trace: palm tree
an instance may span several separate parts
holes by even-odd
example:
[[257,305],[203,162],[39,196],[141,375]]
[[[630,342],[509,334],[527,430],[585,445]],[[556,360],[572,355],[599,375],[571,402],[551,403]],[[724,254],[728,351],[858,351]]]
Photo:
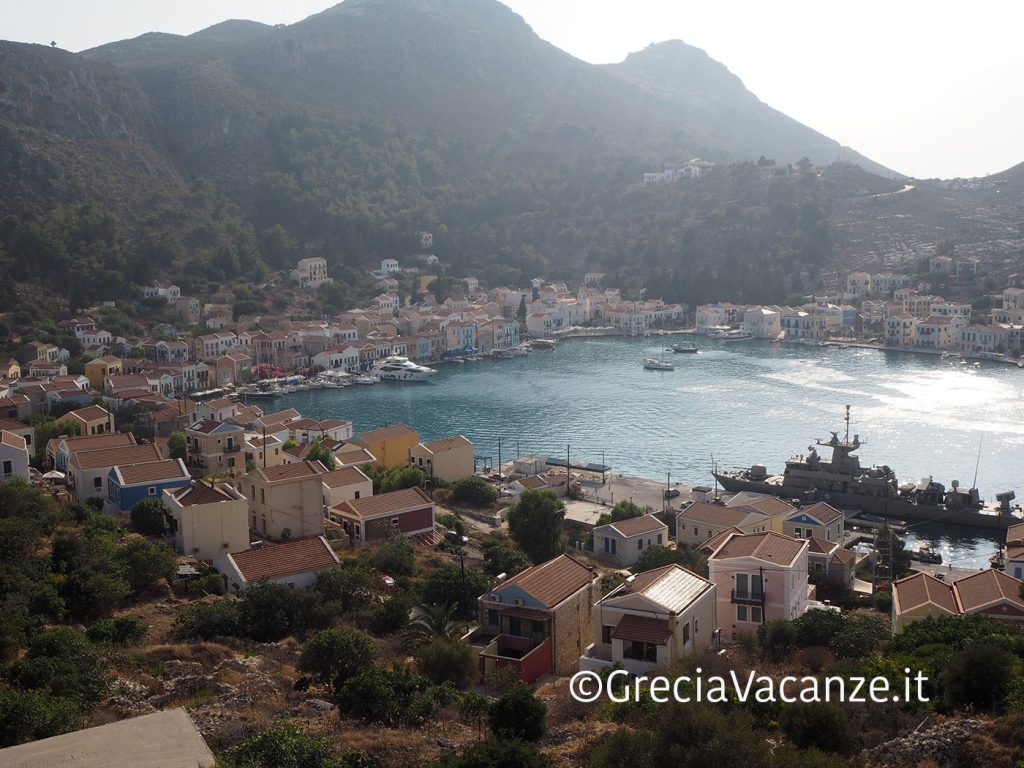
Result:
[[456,618],[458,607],[457,603],[443,604],[420,604],[413,609],[411,617],[403,634],[404,644],[408,650],[413,651],[437,639],[453,643],[458,642],[465,630],[467,623]]

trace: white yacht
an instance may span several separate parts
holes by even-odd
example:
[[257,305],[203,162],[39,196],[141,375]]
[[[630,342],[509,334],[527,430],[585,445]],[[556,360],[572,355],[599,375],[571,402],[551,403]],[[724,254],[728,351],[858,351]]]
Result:
[[419,365],[402,356],[391,356],[378,362],[375,366],[373,371],[381,380],[404,381],[424,381],[437,372],[434,369]]
[[674,364],[670,361],[653,358],[646,358],[643,363],[643,368],[650,370],[674,370]]

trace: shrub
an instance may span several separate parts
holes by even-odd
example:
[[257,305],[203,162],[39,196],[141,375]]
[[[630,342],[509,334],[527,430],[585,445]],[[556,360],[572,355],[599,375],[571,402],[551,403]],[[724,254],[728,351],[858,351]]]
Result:
[[274,642],[292,634],[301,636],[309,629],[319,628],[329,623],[329,617],[314,592],[307,589],[296,589],[290,586],[266,581],[261,581],[246,588],[242,594],[240,609],[241,628],[245,635],[258,642]]
[[335,701],[341,713],[371,723],[379,723],[390,726],[419,722],[431,715],[433,707],[428,691],[430,684],[426,678],[403,669],[389,670],[376,666],[365,669],[348,680],[335,695]]
[[450,682],[462,690],[467,688],[477,679],[477,659],[471,648],[463,643],[454,643],[441,639],[437,639],[419,649],[416,657],[418,670],[435,684]]
[[478,477],[470,476],[453,483],[451,501],[456,504],[478,507],[487,507],[495,503],[499,497],[498,491],[493,485]]
[[378,636],[394,633],[404,628],[408,621],[410,609],[410,599],[404,594],[397,594],[388,599],[376,604],[371,608],[362,612],[359,617],[359,625]]
[[853,727],[846,712],[838,704],[818,702],[811,704],[793,703],[782,708],[779,718],[779,724],[788,739],[803,749],[815,749],[842,754],[849,754],[856,748],[856,742]]
[[220,594],[223,589],[224,581],[223,577],[217,573],[210,573],[194,579],[188,583],[187,591],[190,596],[197,597]]
[[312,735],[294,724],[279,722],[251,736],[229,750],[229,758],[237,768],[335,768],[338,764],[334,756],[334,748],[328,740]]
[[179,608],[173,627],[173,634],[180,639],[195,639],[210,640],[220,637],[240,636],[241,632],[241,605],[239,600],[231,597],[226,597],[214,601],[193,603]]
[[134,591],[140,593],[151,587],[160,579],[173,580],[177,569],[177,559],[172,549],[164,543],[154,543],[141,538],[131,538],[118,553],[118,559],[124,566],[126,578]]
[[66,626],[42,631],[32,642],[26,657],[12,664],[9,671],[9,678],[18,688],[44,690],[52,696],[72,698],[85,707],[95,704],[102,698],[107,688],[99,655],[94,645],[86,636]]
[[442,764],[446,768],[549,768],[551,762],[535,745],[527,742],[490,738],[473,744],[464,750],[460,756]]
[[371,565],[379,571],[393,575],[401,575],[412,576],[415,568],[414,548],[410,542],[403,538],[384,543],[371,557]]
[[866,612],[850,614],[844,627],[833,636],[830,645],[831,650],[839,657],[860,658],[874,651],[882,641],[891,636],[888,624],[883,617],[876,613]]
[[828,647],[837,633],[846,626],[848,619],[846,615],[829,610],[808,610],[804,615],[793,621],[798,645],[802,647],[817,646],[823,646]]
[[332,685],[336,691],[349,679],[363,669],[373,664],[379,656],[379,650],[371,638],[364,633],[354,629],[344,628],[333,628],[316,633],[305,643],[299,663],[299,669],[311,675],[320,683]]
[[81,727],[79,707],[72,699],[51,696],[41,691],[19,691],[0,684],[0,749],[77,730]]
[[124,615],[98,621],[89,627],[86,635],[92,642],[125,645],[141,642],[149,629],[139,616],[131,615]]
[[376,576],[361,563],[351,559],[344,562],[338,567],[319,573],[314,588],[325,602],[337,603],[343,612],[349,612],[370,606],[376,590]]
[[492,537],[485,541],[483,549],[485,562],[484,567],[485,572],[491,575],[497,575],[501,573],[512,575],[530,566],[530,561],[526,554],[511,544],[496,537]]
[[943,691],[943,701],[950,707],[969,705],[979,709],[990,710],[1000,705],[1009,689],[1009,683],[1013,679],[1014,657],[1007,649],[993,645],[979,645],[966,648],[955,655],[940,679]]
[[758,638],[763,657],[777,663],[783,661],[790,656],[796,646],[797,632],[791,621],[785,620],[773,620],[761,624],[758,629]]
[[145,535],[159,535],[164,533],[166,529],[165,511],[161,500],[155,497],[144,499],[136,503],[130,510],[130,517],[132,525],[136,531]]
[[500,697],[491,707],[489,715],[492,732],[500,738],[537,741],[544,735],[546,728],[545,722],[547,709],[546,705],[535,697],[527,686],[522,686]]
[[507,518],[510,535],[534,563],[540,563],[550,559],[564,550],[565,542],[562,527],[565,514],[565,505],[551,489],[535,490],[529,489],[521,493],[517,501],[508,511]]
[[460,618],[469,619],[475,617],[477,609],[477,598],[490,589],[491,579],[481,572],[468,568],[463,572],[459,565],[447,564],[431,572],[423,582],[423,600],[428,604],[449,605],[454,603],[459,606],[457,614]]

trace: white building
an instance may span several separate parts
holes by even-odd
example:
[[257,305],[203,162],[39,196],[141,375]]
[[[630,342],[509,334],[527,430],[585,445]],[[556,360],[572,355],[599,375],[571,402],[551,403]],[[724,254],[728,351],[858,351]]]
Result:
[[29,454],[25,438],[5,430],[0,432],[0,482],[6,482],[18,477],[29,483]]
[[314,290],[324,283],[331,282],[331,278],[327,277],[327,260],[321,257],[311,257],[299,260],[295,269],[291,273],[291,278],[299,283],[301,289]]

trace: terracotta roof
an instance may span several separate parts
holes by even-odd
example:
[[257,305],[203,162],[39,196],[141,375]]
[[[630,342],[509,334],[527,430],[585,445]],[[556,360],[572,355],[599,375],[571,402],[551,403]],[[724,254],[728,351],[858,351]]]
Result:
[[366,449],[348,444],[334,451],[336,462],[341,465],[351,465],[376,461],[376,457]]
[[799,509],[795,514],[806,514],[818,520],[827,525],[836,520],[843,517],[843,513],[828,504],[824,502],[819,502],[809,507]]
[[928,604],[934,605],[951,614],[957,615],[961,612],[952,586],[927,574],[920,573],[897,581],[893,585],[893,595],[897,613],[901,613]]
[[468,439],[461,435],[449,437],[436,440],[423,444],[423,447],[432,453],[436,454],[449,451],[453,449],[466,446],[473,447],[473,445]]
[[397,437],[411,435],[418,438],[418,432],[403,424],[394,425],[363,433],[352,439],[367,443],[390,439]]
[[637,574],[632,582],[627,584],[621,592],[615,593],[609,597],[641,594],[671,612],[680,613],[697,598],[713,586],[710,581],[690,571],[678,564],[671,564],[666,566]]
[[733,534],[711,557],[716,560],[743,557],[749,557],[774,563],[788,565],[793,563],[807,544],[805,540],[797,539],[772,531],[767,531],[753,534]]
[[839,547],[832,555],[832,560],[836,561],[845,566],[855,562],[858,557],[857,553],[851,550]]
[[186,507],[195,505],[217,503],[236,500],[233,496],[216,486],[202,481],[194,480],[189,486],[171,492],[175,499],[181,506]]
[[6,430],[2,430],[0,433],[0,443],[21,450],[26,450],[26,443],[24,437],[15,434]]
[[1024,544],[1019,545],[1015,545],[1007,547],[1007,559],[1011,560],[1024,559]]
[[998,570],[989,569],[955,581],[953,586],[963,611],[974,611],[1004,600],[1014,604],[1024,611],[1024,601],[1020,593],[1022,582]]
[[204,418],[197,421],[187,427],[188,431],[203,434],[211,434],[219,430],[224,431],[237,432],[242,431],[241,427],[227,422]]
[[300,460],[304,459],[313,449],[312,444],[308,443],[294,445],[283,449],[284,453],[288,454],[288,455]]
[[728,537],[734,533],[744,533],[740,528],[733,526],[716,534],[699,545],[698,549],[706,554],[714,552]]
[[762,499],[753,500],[746,503],[746,506],[752,507],[770,516],[788,513],[795,509],[792,505],[774,496],[769,496]]
[[333,507],[337,511],[354,515],[363,518],[371,518],[383,515],[398,513],[433,503],[429,496],[420,488],[414,487],[363,498],[341,502]]
[[1024,523],[1008,526],[1006,534],[1006,544],[1020,543],[1024,543]]
[[21,430],[32,430],[31,426],[17,421],[0,418],[0,430],[5,430],[13,432]]
[[217,398],[199,404],[214,410],[218,410],[226,408],[234,408],[236,404],[226,398]]
[[271,467],[259,468],[254,472],[269,483],[278,482],[310,477],[326,473],[326,469],[320,462],[304,461]]
[[740,525],[750,520],[750,515],[755,514],[767,520],[767,516],[760,511],[745,505],[731,507],[705,502],[695,502],[681,511],[676,517],[687,521],[727,527]]
[[77,410],[71,411],[68,415],[73,415],[85,421],[93,421],[99,419],[109,419],[111,415],[106,409],[98,405],[92,405]]
[[617,521],[600,526],[594,529],[596,531],[609,529],[626,538],[660,530],[668,527],[652,513],[641,516]]
[[548,487],[548,483],[541,475],[530,475],[525,477],[520,478],[516,481],[525,488],[529,489],[536,490]]
[[370,480],[365,474],[355,467],[344,467],[330,471],[323,475],[321,479],[326,486],[330,488],[336,488],[368,481]]
[[123,485],[131,485],[144,482],[156,482],[175,479],[189,476],[180,459],[170,459],[166,460],[115,467],[120,475]]
[[270,446],[276,444],[280,444],[282,441],[274,435],[269,435],[265,438],[258,436],[255,437],[250,435],[246,437],[248,442],[254,448],[262,449],[265,445]]
[[630,614],[623,615],[611,634],[612,638],[628,641],[634,641],[657,644],[665,644],[672,634],[667,619],[659,619],[652,617],[647,617]]
[[301,414],[294,409],[291,408],[269,414],[265,414],[259,418],[261,422],[269,427],[272,424],[279,424],[287,422],[294,419],[301,418]]
[[84,470],[133,464],[140,464],[152,461],[160,461],[165,459],[155,444],[144,444],[91,450],[76,450],[73,455],[70,466],[79,470]]
[[517,586],[547,608],[552,608],[584,588],[588,588],[595,577],[594,571],[568,555],[563,554],[545,562],[527,569],[509,579],[494,589],[492,593],[500,593],[512,584]]
[[838,547],[838,542],[832,542],[813,536],[808,539],[808,550],[809,554],[828,554]]
[[333,567],[340,562],[323,537],[304,538],[229,554],[232,560],[245,580],[250,583],[264,579],[273,579],[301,573]]

